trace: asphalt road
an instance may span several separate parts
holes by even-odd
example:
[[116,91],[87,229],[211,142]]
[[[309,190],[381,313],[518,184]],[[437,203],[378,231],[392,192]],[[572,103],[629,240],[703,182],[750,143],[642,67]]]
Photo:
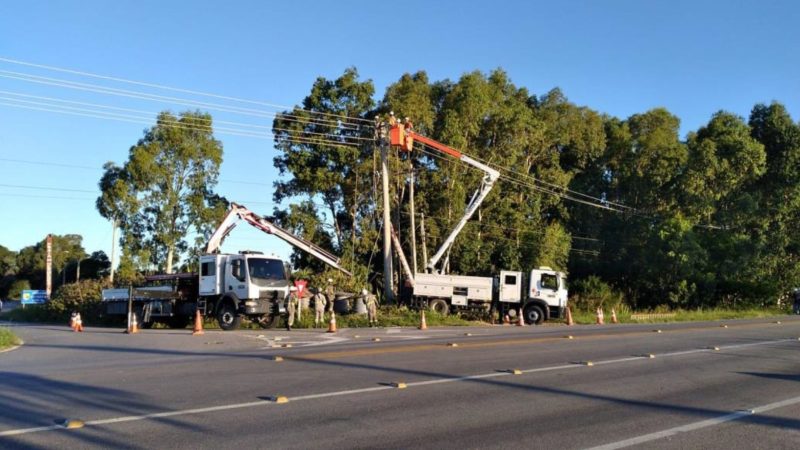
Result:
[[[65,326],[16,326],[13,330],[26,341],[21,348],[0,355],[0,448],[458,448],[771,448],[800,449],[800,320],[788,316],[775,323],[775,319],[694,324],[459,328],[342,330],[338,333],[268,331],[208,332],[203,336],[191,336],[188,330],[148,330],[134,336],[114,330],[88,327],[85,333],[73,333]],[[67,419],[84,421],[83,428],[65,429],[57,424]],[[287,404],[274,401],[285,396]]]

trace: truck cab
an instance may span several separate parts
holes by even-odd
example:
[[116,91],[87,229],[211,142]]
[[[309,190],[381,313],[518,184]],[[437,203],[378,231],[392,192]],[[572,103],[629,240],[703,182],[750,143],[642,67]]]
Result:
[[288,294],[290,285],[288,268],[281,259],[271,256],[266,256],[259,252],[244,251],[237,254],[208,254],[200,256],[199,293],[209,304],[210,309],[215,312],[222,329],[233,329],[238,327],[242,315],[261,317],[265,320],[272,320],[271,316],[278,315],[282,306],[282,301]]
[[546,319],[562,317],[566,308],[568,293],[566,285],[566,278],[564,273],[555,271],[549,267],[544,266],[531,270],[525,281],[523,272],[516,271],[501,271],[498,283],[498,298],[501,316],[507,314],[515,317],[521,307],[526,322],[530,324],[538,324]]

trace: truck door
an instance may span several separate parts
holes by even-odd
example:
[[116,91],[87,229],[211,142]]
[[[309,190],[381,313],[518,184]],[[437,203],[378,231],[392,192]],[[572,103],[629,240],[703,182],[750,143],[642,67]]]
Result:
[[237,255],[231,255],[225,267],[225,293],[233,293],[240,299],[244,299],[248,298],[247,268],[246,267],[244,257]]
[[535,280],[535,284],[531,282],[531,297],[537,297],[545,300],[549,304],[558,304],[557,294],[559,290],[559,277],[557,273],[550,271],[533,270],[531,280]]
[[522,272],[506,271],[501,271],[500,275],[499,298],[499,302],[519,303],[521,299],[522,276]]
[[202,255],[200,258],[200,279],[199,294],[202,296],[220,295],[219,288],[219,277],[220,265],[218,261],[221,258],[217,255]]

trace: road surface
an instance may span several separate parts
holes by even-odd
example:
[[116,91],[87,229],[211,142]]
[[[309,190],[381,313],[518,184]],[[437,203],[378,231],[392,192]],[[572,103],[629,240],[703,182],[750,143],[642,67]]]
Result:
[[[404,328],[348,329],[332,335],[320,331],[208,331],[202,336],[191,336],[189,330],[148,330],[128,336],[118,330],[88,327],[84,333],[74,333],[65,326],[14,326],[26,344],[0,356],[0,448],[413,448],[772,448],[800,449],[800,320],[787,316],[781,319],[659,325],[432,328],[426,331]],[[67,430],[65,420],[82,427]]]

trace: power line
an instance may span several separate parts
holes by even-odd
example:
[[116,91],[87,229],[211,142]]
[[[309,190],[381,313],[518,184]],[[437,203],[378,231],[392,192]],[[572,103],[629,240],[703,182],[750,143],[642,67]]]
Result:
[[[506,175],[501,174],[499,179],[522,187],[526,187],[540,192],[559,197],[563,199],[583,204],[597,208],[619,212],[624,212],[606,205],[595,203],[576,198],[562,193],[556,192],[541,186],[536,185],[530,182],[527,182],[515,179]],[[449,160],[438,154],[423,149],[422,152],[435,158]],[[469,168],[482,173],[480,169],[469,166]]]
[[[4,105],[15,107],[23,107],[30,105],[47,108],[49,112],[59,112],[68,113],[73,111],[102,117],[110,120],[121,119],[125,121],[135,121],[139,123],[152,123],[151,116],[146,117],[78,107],[68,106],[43,102],[13,98],[0,95],[0,100],[5,100]],[[276,136],[276,134],[267,127],[226,121],[217,121],[221,123],[226,123],[254,127],[264,128],[270,131],[257,131],[215,126],[204,120],[192,118],[202,124],[196,125],[179,120],[170,120],[158,119],[157,123],[171,123],[181,128],[206,131],[210,128],[223,134],[235,133],[240,136],[246,134],[250,137],[259,137]],[[330,133],[323,133],[303,131],[297,133],[310,135],[315,138],[319,136],[329,138],[363,140],[373,141],[372,139],[356,136],[349,136]],[[272,130],[293,132],[294,130],[274,128]],[[102,105],[95,105],[101,107],[119,109]],[[7,101],[16,102],[10,105]],[[158,117],[157,113],[151,115]],[[84,103],[82,102],[69,102],[73,103]],[[24,105],[16,105],[20,102]],[[296,136],[302,138],[306,136]]]
[[[69,107],[55,107],[58,108],[66,108],[66,110],[49,107],[43,107],[4,102],[0,101],[0,105],[32,110],[79,116],[141,124],[152,124],[151,120],[143,118],[132,118],[124,115],[99,111],[100,112],[85,112]],[[279,138],[302,144],[316,144],[350,146],[357,146],[360,144],[348,142],[335,141],[324,139],[282,136]],[[212,130],[221,134],[262,139],[271,139],[272,133],[259,133],[242,130],[223,128],[218,127]],[[195,126],[177,121],[161,121],[162,124],[178,128],[201,131],[209,131],[209,126]]]
[[0,193],[0,196],[7,197],[35,198],[47,199],[68,200],[80,200],[84,201],[89,200],[95,200],[93,199],[78,197],[74,197],[52,196],[36,195],[30,194],[5,193]]
[[[151,111],[113,106],[95,103],[77,101],[52,97],[34,95],[11,91],[0,90],[0,94],[10,95],[17,97],[31,98],[50,102],[93,107],[140,114],[145,115],[148,120],[152,117],[157,117],[160,113]],[[261,129],[321,135],[326,134],[334,135],[331,133],[322,133],[299,130],[294,130],[263,125],[214,119],[207,119],[198,117],[193,119],[199,122],[209,122],[215,124],[223,124]],[[317,122],[284,117],[276,113],[276,117],[280,117],[287,122],[299,123],[305,125],[320,125],[327,126]],[[7,100],[21,102],[44,105],[44,103],[35,102],[16,98],[0,97]],[[372,138],[364,138],[357,136],[335,135],[350,139],[373,140]],[[60,105],[47,105],[50,106],[69,108],[68,107]]]
[[22,188],[25,189],[48,190],[63,191],[76,192],[89,193],[93,193],[98,192],[95,190],[89,190],[75,189],[56,187],[48,187],[36,186],[24,185],[4,184],[0,184],[0,187]]
[[[239,107],[220,104],[140,92],[66,80],[56,78],[33,75],[12,71],[0,70],[0,77],[28,82],[96,93],[160,102],[233,113],[258,117],[286,117],[303,118],[300,116],[284,113],[279,113]],[[315,122],[327,122],[332,126],[369,126],[343,123],[339,120],[323,119],[316,119]],[[314,111],[302,110],[311,113]]]
[[[623,212],[620,209],[610,207],[611,202],[607,202],[601,199],[594,197],[556,185],[542,181],[528,175],[521,174],[506,167],[480,160],[480,159],[461,152],[462,154],[491,166],[505,173],[500,175],[500,178],[512,183],[529,187],[536,190],[565,199],[595,207],[619,212]],[[536,181],[548,185],[555,186],[559,189],[597,201],[589,201],[576,198],[562,192],[557,192],[545,187],[535,185]],[[522,180],[512,177],[517,176],[528,178],[528,180]],[[431,148],[428,144],[421,143],[424,147]],[[514,176],[509,176],[510,172]],[[431,154],[429,151],[425,153]],[[627,209],[628,207],[623,205]]]
[[[293,109],[293,107],[289,106],[216,94],[205,92],[173,87],[159,84],[139,81],[76,70],[22,61],[8,58],[0,57],[0,61],[14,64],[21,65],[54,71],[119,82],[189,94],[221,99],[281,109]],[[365,119],[332,113],[309,111],[309,112],[322,115],[334,117],[345,118],[351,120],[358,120],[371,123],[370,119]]]

